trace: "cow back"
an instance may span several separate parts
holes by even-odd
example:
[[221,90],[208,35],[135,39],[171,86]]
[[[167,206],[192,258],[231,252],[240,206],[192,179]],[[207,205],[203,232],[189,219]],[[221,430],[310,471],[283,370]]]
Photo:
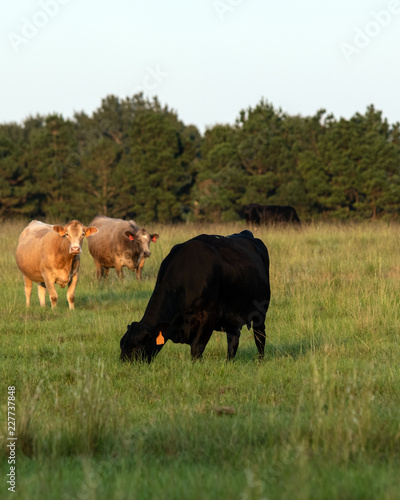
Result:
[[88,242],[89,251],[95,260],[99,260],[103,265],[113,267],[116,259],[124,256],[125,252],[130,251],[131,246],[129,240],[125,234],[128,231],[134,233],[138,230],[138,226],[132,221],[125,221],[121,219],[115,219],[102,216],[98,216],[89,224],[98,227],[99,232],[91,237]]
[[262,224],[269,225],[285,223],[292,223],[299,224],[300,220],[295,209],[290,206],[272,205],[250,204],[243,208],[244,215],[248,224]]
[[[30,222],[28,226],[24,229],[20,235],[16,252],[16,262],[18,267],[22,273],[34,281],[40,281],[41,279],[40,265],[43,252],[43,246],[45,235],[51,235],[53,226],[35,220]],[[50,245],[48,249],[49,252],[54,251]],[[54,233],[56,237],[58,236]]]
[[215,330],[229,323],[245,324],[250,311],[254,309],[254,300],[269,299],[269,258],[267,249],[261,240],[255,239],[248,230],[240,234],[227,237],[208,235],[201,235],[186,242],[175,246],[161,264],[154,291],[146,309],[143,319],[144,323],[153,324],[173,321],[177,316],[183,314],[195,314],[212,310],[218,319]]

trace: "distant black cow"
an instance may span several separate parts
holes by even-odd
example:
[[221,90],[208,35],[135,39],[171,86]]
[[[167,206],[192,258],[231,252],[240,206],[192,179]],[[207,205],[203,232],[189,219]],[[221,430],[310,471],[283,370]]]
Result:
[[300,220],[294,208],[290,206],[270,205],[262,205],[253,203],[243,207],[243,213],[248,224],[266,224],[264,225],[272,224],[289,223],[300,224]]
[[154,290],[141,321],[132,323],[120,342],[122,360],[144,359],[149,362],[161,349],[167,340],[190,345],[192,359],[200,358],[214,330],[227,332],[228,359],[234,359],[239,344],[240,330],[243,325],[252,326],[256,345],[261,359],[264,355],[265,337],[265,319],[270,300],[269,259],[267,248],[261,240],[254,238],[250,230],[226,237],[215,235],[200,235],[184,243],[174,246],[161,265]]

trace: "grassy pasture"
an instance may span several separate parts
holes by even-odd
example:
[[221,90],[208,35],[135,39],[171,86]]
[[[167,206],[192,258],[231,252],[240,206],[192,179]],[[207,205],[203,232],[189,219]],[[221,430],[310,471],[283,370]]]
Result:
[[[0,268],[1,348],[0,352],[1,408],[0,498],[12,498],[7,489],[7,386],[16,386],[17,452],[16,475],[17,499],[171,499],[245,499],[400,499],[400,376],[399,369],[400,225],[373,224],[355,226],[313,225],[297,230],[288,228],[260,229],[255,232],[270,250],[272,299],[266,322],[267,340],[265,361],[257,362],[253,335],[244,328],[235,364],[225,362],[226,342],[224,334],[215,333],[206,349],[203,362],[191,363],[189,347],[168,342],[152,365],[128,365],[119,363],[119,341],[130,322],[140,319],[152,291],[160,263],[173,245],[200,233],[227,234],[243,229],[242,225],[194,226],[152,226],[160,236],[145,267],[141,284],[126,270],[124,282],[118,282],[112,269],[108,283],[97,284],[94,265],[85,241],[74,311],[67,310],[66,291],[57,287],[59,302],[56,310],[40,309],[35,286],[30,309],[26,311],[22,278],[15,264],[14,254],[22,223],[0,224]],[[221,414],[220,407],[234,408],[234,414]]]

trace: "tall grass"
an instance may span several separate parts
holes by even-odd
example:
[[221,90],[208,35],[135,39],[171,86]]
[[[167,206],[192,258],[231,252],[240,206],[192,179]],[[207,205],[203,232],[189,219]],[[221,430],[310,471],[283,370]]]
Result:
[[[159,265],[173,245],[200,233],[229,234],[244,228],[239,224],[200,227],[195,225],[154,227],[161,237],[151,248],[152,256],[145,265],[141,284],[129,272],[121,283],[111,270],[108,283],[97,283],[94,266],[85,243],[74,311],[69,311],[64,290],[59,289],[58,309],[40,309],[36,295],[32,295],[32,307],[26,311],[22,281],[13,256],[22,224],[4,223],[0,228],[0,272],[1,334],[0,371],[3,393],[0,434],[4,443],[7,432],[5,406],[7,385],[15,385],[17,396],[17,483],[18,499],[95,498],[238,499],[287,498],[314,499],[400,498],[400,420],[399,327],[400,271],[398,256],[400,228],[394,225],[376,224],[355,226],[309,225],[299,230],[288,228],[256,229],[254,233],[265,242],[270,251],[272,300],[266,323],[267,341],[265,361],[257,362],[253,336],[244,327],[235,364],[226,362],[226,341],[223,333],[215,333],[205,351],[204,362],[191,363],[189,346],[167,344],[152,365],[119,363],[119,341],[131,321],[140,319],[153,289]],[[3,445],[0,460],[2,478],[8,472],[7,449]],[[5,480],[0,485],[0,497],[8,492]],[[227,414],[218,410],[228,406]]]

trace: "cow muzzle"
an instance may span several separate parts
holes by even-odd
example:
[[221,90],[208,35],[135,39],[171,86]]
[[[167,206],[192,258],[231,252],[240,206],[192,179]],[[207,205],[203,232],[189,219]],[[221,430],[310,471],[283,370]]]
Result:
[[81,252],[81,247],[79,246],[71,246],[70,249],[70,254],[77,255],[79,255]]

